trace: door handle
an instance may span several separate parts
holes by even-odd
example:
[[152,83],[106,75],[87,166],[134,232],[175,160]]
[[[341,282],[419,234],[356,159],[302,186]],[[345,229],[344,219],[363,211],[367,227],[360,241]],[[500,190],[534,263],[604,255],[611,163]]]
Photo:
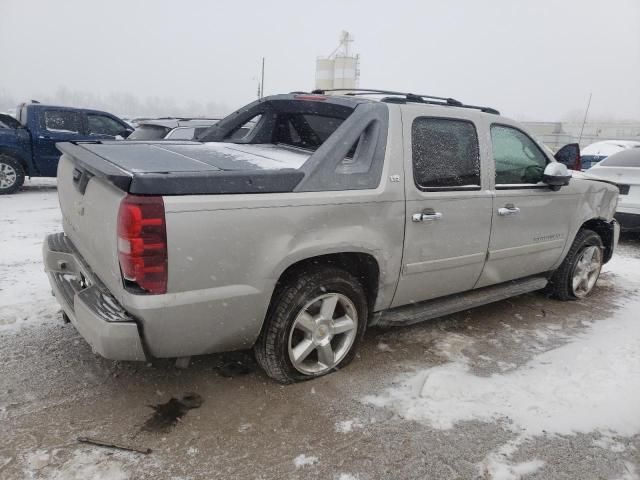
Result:
[[508,216],[515,215],[520,213],[520,208],[516,207],[512,204],[508,204],[504,206],[506,207],[502,207],[498,209],[498,214],[501,216]]
[[412,215],[412,221],[415,222],[433,221],[440,220],[443,216],[441,212],[436,212],[432,209],[426,209],[420,213],[416,213]]
[[37,138],[42,139],[51,139],[51,137],[47,135],[39,135],[39,137]]

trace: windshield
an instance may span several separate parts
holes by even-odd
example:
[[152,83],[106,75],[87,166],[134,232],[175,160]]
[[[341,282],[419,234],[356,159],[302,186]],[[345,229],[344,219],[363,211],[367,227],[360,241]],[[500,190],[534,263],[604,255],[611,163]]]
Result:
[[137,128],[128,138],[130,140],[156,140],[163,139],[171,129],[170,128],[157,125],[142,125]]

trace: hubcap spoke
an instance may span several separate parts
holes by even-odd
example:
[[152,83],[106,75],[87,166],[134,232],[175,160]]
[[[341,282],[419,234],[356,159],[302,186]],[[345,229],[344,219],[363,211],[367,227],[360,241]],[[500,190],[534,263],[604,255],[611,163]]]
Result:
[[602,254],[600,248],[596,246],[589,246],[583,250],[582,254],[575,267],[572,280],[573,293],[581,297],[587,295],[595,285],[601,267],[602,259]]
[[309,355],[316,347],[314,343],[311,339],[304,339],[293,348],[292,353],[294,363],[298,363],[304,361]]
[[16,170],[11,166],[4,163],[0,163],[0,188],[6,188],[11,187],[15,182],[17,178]]
[[315,328],[315,322],[312,316],[308,312],[303,312],[298,319],[296,327],[307,334],[312,334]]
[[338,319],[334,320],[333,325],[331,331],[335,335],[347,332],[354,329],[355,325],[353,319],[347,315],[343,316]]
[[319,361],[327,367],[333,366],[334,362],[334,353],[330,343],[328,342],[322,345],[318,346],[318,357]]
[[345,295],[338,293],[323,293],[310,301],[300,310],[289,332],[288,345],[288,354],[292,365],[300,372],[306,375],[315,375],[325,373],[334,368],[345,358],[351,349],[356,338],[358,327],[358,312],[353,302]]
[[328,320],[334,319],[333,318],[338,301],[338,296],[333,295],[323,299],[321,304],[320,315],[323,319]]

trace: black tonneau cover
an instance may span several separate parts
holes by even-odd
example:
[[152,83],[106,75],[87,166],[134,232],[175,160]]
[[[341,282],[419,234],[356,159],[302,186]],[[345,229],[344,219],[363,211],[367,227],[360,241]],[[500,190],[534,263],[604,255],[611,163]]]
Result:
[[104,178],[122,190],[132,194],[149,195],[230,194],[241,193],[266,193],[289,192],[303,179],[304,173],[298,169],[311,154],[298,149],[272,145],[247,145],[222,143],[176,142],[149,142],[99,141],[95,142],[68,142],[56,144],[59,150],[74,159],[78,179],[74,173],[74,181],[86,187],[86,177],[97,176]]

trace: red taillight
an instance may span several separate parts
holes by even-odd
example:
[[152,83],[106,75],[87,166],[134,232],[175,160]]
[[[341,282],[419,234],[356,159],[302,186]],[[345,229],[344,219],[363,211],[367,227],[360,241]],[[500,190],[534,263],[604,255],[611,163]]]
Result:
[[118,247],[119,261],[122,274],[125,280],[136,283],[142,289],[154,294],[166,293],[168,276],[167,257],[166,224],[165,218],[164,205],[162,197],[152,196],[147,197],[128,195],[121,202],[118,215]]

